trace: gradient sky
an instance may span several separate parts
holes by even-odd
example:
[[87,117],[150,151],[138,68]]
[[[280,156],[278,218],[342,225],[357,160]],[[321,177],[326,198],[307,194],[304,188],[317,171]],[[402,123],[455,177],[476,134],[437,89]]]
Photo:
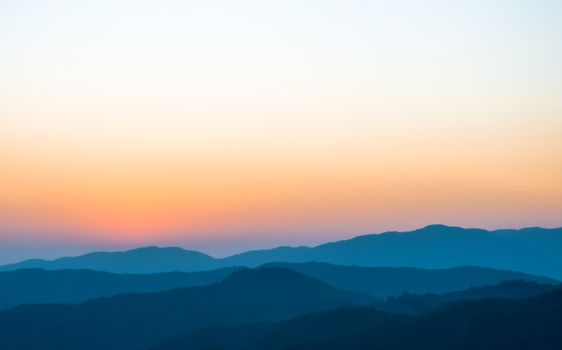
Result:
[[562,226],[562,1],[302,1],[52,1],[0,0],[0,263],[33,256],[47,257],[99,248],[112,249],[149,244],[180,245],[221,255],[244,249],[285,244],[309,244],[371,232],[411,229],[433,223],[483,227]]

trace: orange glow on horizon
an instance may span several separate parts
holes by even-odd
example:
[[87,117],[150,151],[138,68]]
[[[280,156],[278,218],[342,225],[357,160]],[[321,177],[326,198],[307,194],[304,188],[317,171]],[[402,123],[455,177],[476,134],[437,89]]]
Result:
[[115,242],[122,243],[259,240],[311,241],[371,232],[414,228],[435,223],[481,227],[562,226],[562,26],[557,15],[562,7],[552,0],[531,6],[522,2],[467,1],[448,7],[439,2],[346,1],[286,2],[273,8],[262,2],[141,2],[62,2],[56,6],[40,1],[31,6],[15,1],[0,5],[0,241]]

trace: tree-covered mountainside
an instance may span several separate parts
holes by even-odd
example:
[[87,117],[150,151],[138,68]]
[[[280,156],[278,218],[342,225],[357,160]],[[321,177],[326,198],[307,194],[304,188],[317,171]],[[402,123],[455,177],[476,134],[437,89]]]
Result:
[[436,294],[432,293],[424,294],[419,294],[403,293],[402,295],[390,297],[383,301],[378,301],[372,306],[378,310],[396,313],[413,314],[419,314],[454,302],[493,298],[498,299],[523,299],[544,294],[561,288],[560,285],[534,283],[520,280],[503,281],[500,284],[480,287],[475,287],[465,290],[443,294]]
[[89,270],[55,270],[51,271],[40,269],[23,269],[14,271],[0,272],[0,310],[22,304],[53,303],[78,303],[90,299],[126,293],[158,292],[180,287],[186,287],[207,285],[223,279],[240,268],[225,268],[216,270],[187,273],[183,272],[175,272],[151,274],[119,274]]
[[195,350],[210,349],[233,350],[259,350],[263,349],[280,350],[334,350],[338,349],[359,350],[367,349],[388,350],[471,350],[475,349],[490,350],[504,349],[525,350],[554,350],[562,348],[562,289],[541,296],[523,300],[487,299],[472,301],[456,302],[416,317],[383,312],[368,308],[348,308],[304,315],[287,321],[234,328],[228,327],[206,329],[164,342],[152,350]]
[[336,265],[324,263],[269,263],[263,267],[284,267],[321,280],[338,288],[361,291],[382,298],[399,295],[403,293],[420,294],[430,293],[440,294],[464,290],[469,288],[496,284],[510,280],[520,280],[544,284],[557,283],[557,281],[544,277],[512,271],[468,266],[445,269],[425,269],[405,267],[368,267]]
[[127,294],[93,300],[77,305],[23,305],[0,313],[0,349],[137,349],[191,330],[216,325],[231,325],[254,322],[285,319],[309,312],[332,309],[345,306],[368,304],[374,301],[372,297],[359,293],[339,290],[312,278],[287,269],[271,268],[254,270],[244,269],[236,272],[219,283],[203,287],[181,288],[159,293]]
[[[95,298],[125,293],[157,292],[180,287],[201,286],[220,281],[241,268],[236,267],[197,272],[178,272],[147,274],[120,274],[89,270],[58,270],[24,269],[13,271],[0,272],[0,310],[23,304],[52,303],[76,303]],[[383,299],[389,296],[398,296],[404,293],[415,294],[440,294],[469,288],[495,284],[514,279],[539,283],[556,283],[553,280],[539,276],[510,271],[471,267],[432,270],[413,268],[379,268],[348,266],[339,266],[323,263],[271,263],[262,268],[280,267],[290,269],[325,282],[336,288],[359,291]]]
[[[162,348],[208,349],[217,346],[227,349],[253,349],[276,348],[270,342],[281,349],[300,349],[301,343],[310,345],[310,349],[335,348],[363,349],[363,346],[393,346],[395,339],[382,336],[373,343],[373,334],[397,334],[397,329],[418,329],[420,320],[440,314],[456,305],[465,305],[468,300],[477,300],[469,309],[476,313],[465,315],[471,320],[466,320],[455,312],[450,315],[445,313],[464,333],[466,323],[486,322],[490,319],[486,305],[535,305],[513,300],[550,293],[556,297],[559,286],[520,280],[503,282],[497,285],[484,286],[443,294],[403,294],[382,300],[361,292],[339,289],[312,277],[286,268],[276,267],[221,272],[229,275],[219,282],[200,287],[180,288],[154,293],[131,293],[90,300],[80,304],[48,304],[24,305],[0,312],[0,348],[9,350],[46,349],[143,349],[161,343]],[[54,271],[20,270],[19,273],[60,273],[63,277],[73,273],[84,273],[99,277],[100,272],[84,271]],[[543,307],[528,312],[542,320]],[[345,307],[344,311],[317,314],[314,312],[334,310]],[[152,275],[124,275],[133,278],[144,278]],[[84,288],[91,286],[96,280],[89,279]],[[304,314],[308,315],[289,321],[282,321]],[[493,309],[494,313],[504,313],[504,309]],[[453,334],[460,331],[452,328]]]

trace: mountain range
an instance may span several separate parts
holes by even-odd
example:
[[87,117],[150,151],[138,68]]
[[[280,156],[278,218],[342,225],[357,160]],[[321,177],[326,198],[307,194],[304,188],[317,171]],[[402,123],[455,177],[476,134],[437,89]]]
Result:
[[560,284],[543,284],[519,280],[508,280],[495,285],[480,286],[458,291],[441,294],[430,293],[422,294],[413,294],[407,292],[395,297],[390,297],[383,301],[377,301],[372,305],[375,309],[395,313],[417,315],[439,307],[459,301],[463,301],[485,299],[524,299],[548,293],[561,288]]
[[403,293],[420,294],[430,293],[435,294],[440,294],[463,290],[473,287],[477,287],[489,285],[495,285],[510,280],[519,280],[533,282],[540,284],[557,284],[558,281],[545,277],[512,271],[469,266],[465,266],[445,269],[427,269],[403,267],[368,267],[335,265],[324,263],[270,263],[261,266],[266,267],[280,267],[287,268],[323,281],[340,289],[357,290],[381,298],[386,298],[390,296],[397,296]]
[[[496,313],[517,311],[516,305],[527,305],[508,301],[556,292],[560,286],[524,281],[507,281],[495,286],[486,286],[440,295],[402,295],[384,301],[364,293],[335,288],[324,282],[289,269],[277,267],[264,267],[256,269],[241,269],[232,273],[223,280],[206,286],[179,288],[153,293],[122,294],[90,300],[77,304],[26,304],[0,312],[0,348],[4,350],[41,349],[146,349],[152,347],[164,349],[308,349],[335,348],[364,349],[363,344],[391,344],[397,340],[387,335],[377,340],[374,335],[389,332],[396,337],[419,331],[424,322],[436,323],[445,321],[432,316],[467,300],[478,299],[479,302],[450,315],[447,311],[443,317],[452,317],[453,325],[446,325],[456,333],[466,331],[465,322],[489,322],[490,315],[486,305],[495,305],[491,316],[496,317]],[[553,317],[553,313],[535,316],[529,308],[530,317]],[[510,310],[502,309],[507,304]],[[343,308],[348,311],[334,311]]]
[[216,325],[232,325],[262,321],[280,320],[306,313],[356,305],[364,305],[374,302],[375,298],[358,292],[339,290],[323,282],[287,269],[277,268],[245,269],[235,272],[222,281],[211,285],[201,287],[179,288],[157,293],[120,294],[116,296],[91,300],[84,303],[73,305],[50,304],[38,305],[24,305],[0,312],[0,349],[139,349],[188,331]]
[[0,350],[54,349],[185,350],[258,350],[375,349],[388,350],[419,349],[501,349],[550,350],[562,348],[562,287],[558,280],[562,275],[562,229],[484,230],[432,225],[412,232],[391,232],[362,236],[312,247],[285,247],[247,252],[220,259],[195,251],[178,248],[145,247],[122,252],[95,252],[81,256],[60,258],[51,261],[34,259],[0,267]]
[[180,287],[187,287],[208,285],[224,279],[240,268],[225,268],[216,270],[196,272],[171,272],[152,274],[118,274],[100,271],[86,270],[55,270],[51,271],[40,269],[23,269],[12,271],[0,272],[0,310],[23,304],[52,303],[76,303],[96,298],[126,293],[142,293],[163,291]]
[[[241,268],[232,267],[200,272],[172,272],[149,274],[120,274],[90,270],[56,270],[28,269],[0,272],[0,310],[23,304],[50,303],[77,303],[90,299],[126,293],[136,293],[157,292],[180,287],[202,286],[221,281]],[[520,280],[542,284],[552,284],[558,281],[539,276],[504,270],[499,270],[475,267],[465,267],[431,270],[415,268],[384,268],[330,265],[326,263],[271,263],[263,266],[289,269],[317,279],[339,289],[353,290],[368,294],[381,299],[391,296],[397,296],[403,293],[418,294],[432,293],[439,294],[462,290],[472,287],[493,285],[510,280]]]
[[146,247],[123,252],[96,252],[76,257],[59,258],[51,261],[35,259],[0,267],[0,272],[24,268],[63,269],[85,269],[121,273],[147,273],[181,271],[198,271],[237,266],[254,267],[273,262],[322,262],[340,265],[354,265],[372,267],[414,267],[431,269],[464,266],[477,266],[517,271],[562,279],[562,229],[528,228],[517,230],[496,230],[470,229],[440,225],[431,225],[421,229],[408,232],[390,232],[360,236],[351,239],[328,243],[313,247],[280,247],[272,249],[251,251],[218,259],[199,252],[173,247],[168,248]]
[[320,350],[353,349],[416,350],[496,350],[500,349],[521,350],[554,350],[562,348],[562,290],[558,289],[549,293],[526,299],[483,299],[452,303],[417,316],[389,313],[366,307],[345,308],[303,315],[286,321],[230,327],[217,327],[200,330],[166,341],[152,348],[152,350],[201,350],[205,349],[240,350]]

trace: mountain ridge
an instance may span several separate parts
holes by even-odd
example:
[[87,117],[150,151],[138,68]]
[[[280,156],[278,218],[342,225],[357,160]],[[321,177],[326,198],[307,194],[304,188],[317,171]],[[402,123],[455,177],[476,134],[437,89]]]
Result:
[[8,271],[0,272],[0,310],[23,304],[52,303],[79,303],[90,299],[109,296],[124,293],[140,293],[157,292],[180,287],[188,287],[206,285],[217,282],[225,278],[241,268],[233,267],[207,271],[191,272],[167,272],[152,274],[120,274],[102,271],[80,269],[56,270],[32,269],[21,269],[14,271]]
[[186,331],[217,325],[228,325],[285,319],[310,312],[371,303],[375,298],[356,292],[339,290],[323,282],[287,269],[277,268],[261,269],[243,269],[235,272],[222,281],[206,286],[173,289],[156,293],[122,294],[90,300],[77,305],[61,304],[23,305],[0,312],[0,349],[59,349],[63,348],[82,349],[137,349]]
[[201,350],[205,349],[244,350],[270,349],[275,350],[326,350],[347,349],[354,350],[365,349],[404,350],[408,349],[439,350],[457,349],[461,350],[478,349],[492,350],[503,349],[534,350],[551,350],[560,349],[562,345],[562,290],[556,290],[549,293],[525,299],[512,300],[502,299],[485,299],[454,302],[417,316],[400,315],[363,307],[345,308],[308,314],[284,321],[237,327],[217,327],[195,331],[163,342],[150,349],[155,350]]
[[290,269],[326,282],[338,288],[362,291],[380,298],[399,295],[403,293],[421,294],[430,293],[440,294],[463,290],[468,288],[489,285],[493,285],[510,280],[521,280],[543,284],[555,284],[559,281],[550,278],[508,270],[504,270],[471,266],[464,266],[442,269],[429,269],[406,267],[371,267],[336,265],[317,262],[308,262],[304,263],[267,263],[259,267],[280,267]]
[[65,257],[53,260],[27,260],[14,264],[0,266],[0,271],[4,271],[27,267],[51,269],[72,268],[85,268],[104,271],[126,273],[139,273],[185,271],[200,271],[232,266],[254,267],[272,262],[323,262],[340,265],[433,268],[448,268],[460,266],[477,266],[518,271],[562,279],[562,257],[559,253],[562,249],[562,228],[534,228],[489,230],[435,224],[416,230],[403,232],[389,231],[377,234],[368,234],[309,247],[303,246],[295,247],[283,246],[270,249],[253,250],[221,258],[215,258],[209,255],[195,251],[176,247],[144,247],[122,252],[95,252],[76,257]]
[[[136,293],[157,292],[180,287],[204,286],[223,280],[244,267],[228,267],[214,270],[191,272],[168,272],[148,274],[124,274],[82,269],[52,270],[36,269],[24,269],[0,272],[0,310],[23,304],[50,303],[78,303],[91,299],[125,293]],[[439,294],[463,290],[468,288],[495,284],[515,279],[544,284],[553,284],[559,282],[545,277],[504,270],[475,267],[461,267],[431,270],[415,268],[366,267],[333,265],[326,263],[269,263],[256,268],[285,268],[319,280],[339,289],[352,290],[381,298],[400,295],[404,293],[419,294],[430,293]]]

